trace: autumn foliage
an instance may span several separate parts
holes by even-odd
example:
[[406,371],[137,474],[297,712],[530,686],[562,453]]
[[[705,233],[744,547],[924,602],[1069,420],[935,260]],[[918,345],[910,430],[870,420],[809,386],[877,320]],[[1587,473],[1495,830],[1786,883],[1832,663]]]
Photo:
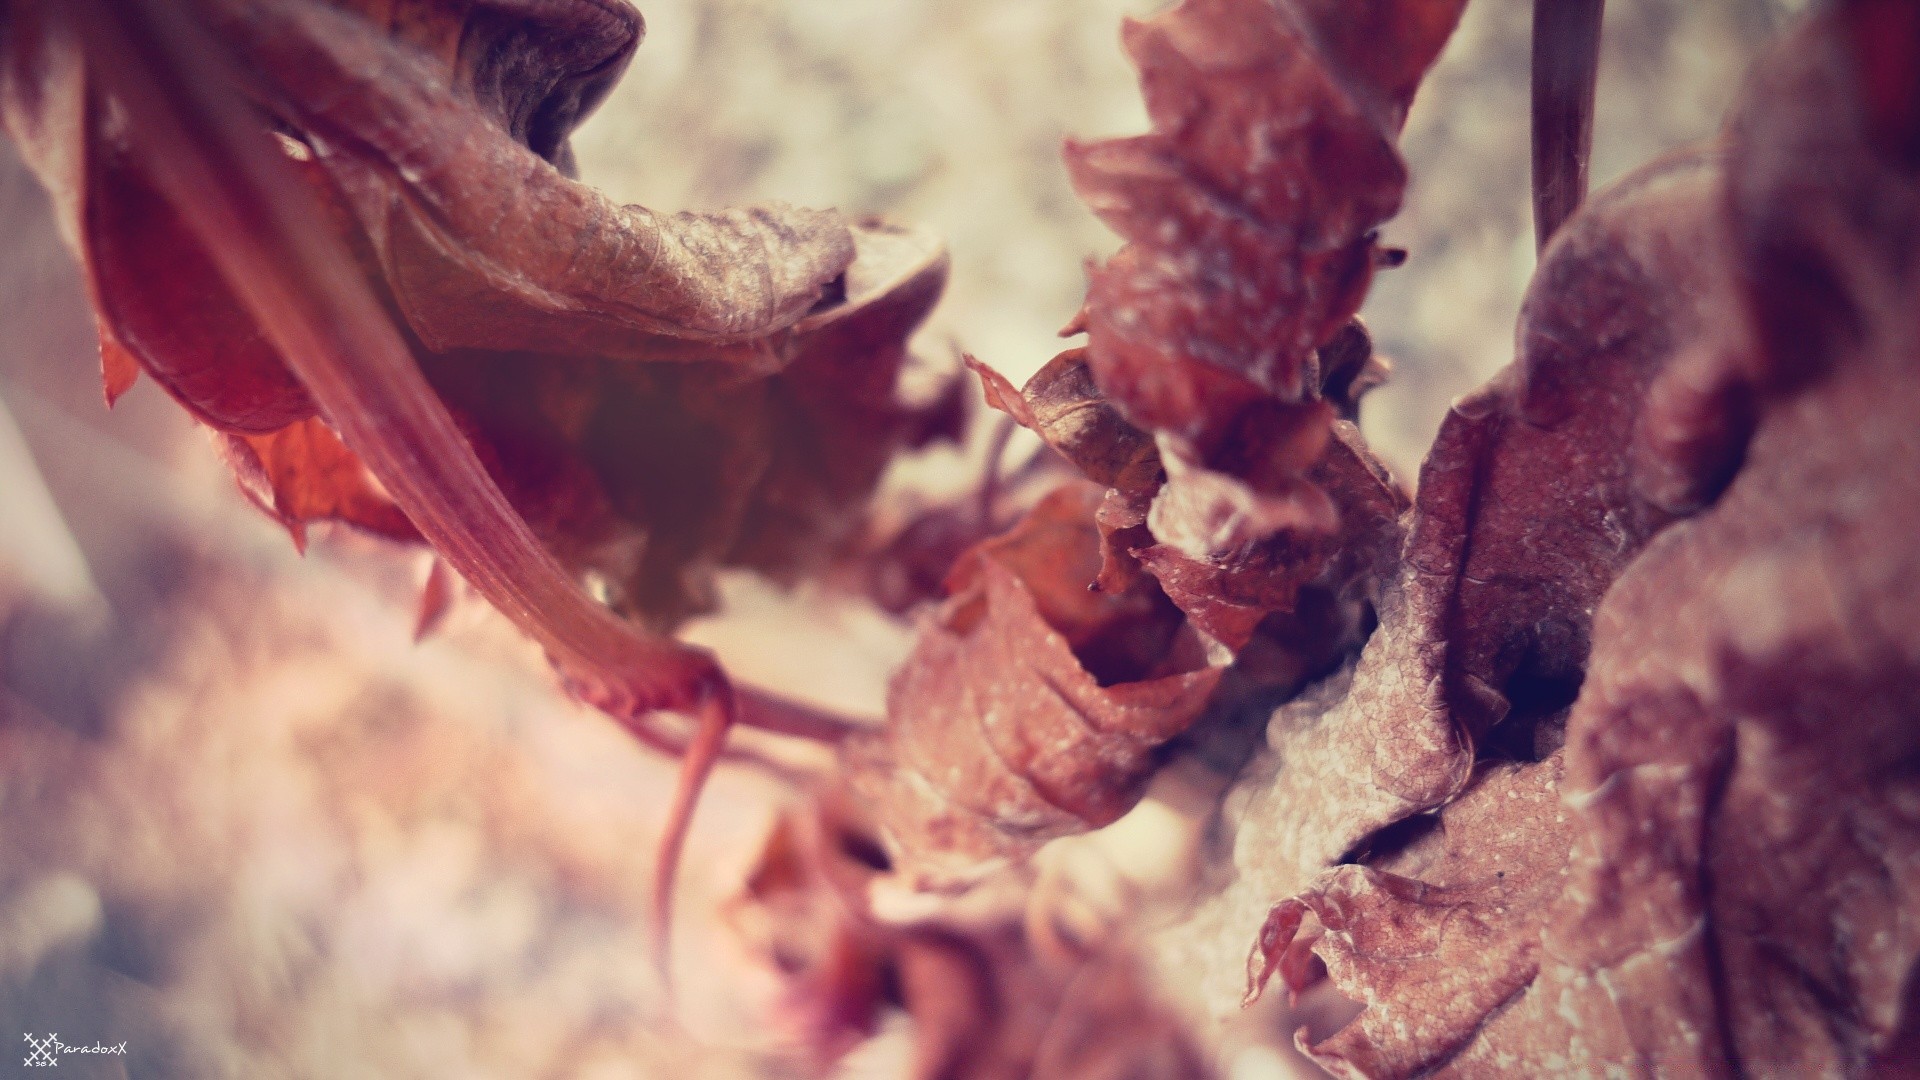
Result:
[[[1358,413],[1388,369],[1356,316],[1374,274],[1403,256],[1378,242],[1408,180],[1395,144],[1418,86],[1457,22],[1464,0],[1188,0],[1122,31],[1152,119],[1148,133],[1065,148],[1075,190],[1125,243],[1091,274],[1069,347],[1021,387],[972,356],[908,398],[909,340],[938,300],[948,269],[938,240],[902,225],[781,206],[692,214],[616,205],[574,178],[567,136],[621,73],[644,29],[626,4],[335,0],[9,2],[0,5],[0,110],[54,198],[96,304],[109,402],[144,372],[214,431],[245,492],[295,537],[322,520],[429,547],[547,649],[566,686],[662,748],[689,748],[680,816],[661,850],[670,867],[700,783],[735,720],[833,744],[827,767],[776,831],[731,919],[790,975],[790,1025],[823,1068],[900,1006],[918,1023],[922,1076],[1205,1076],[1204,1040],[1159,999],[1130,938],[1067,942],[1014,904],[902,917],[872,903],[877,886],[947,897],[1006,886],[1045,843],[1121,819],[1166,761],[1276,703],[1263,752],[1238,754],[1231,859],[1271,910],[1244,931],[1251,994],[1327,984],[1365,1008],[1306,1052],[1337,1075],[1876,1074],[1920,1054],[1920,788],[1920,555],[1920,398],[1915,398],[1920,26],[1893,2],[1819,7],[1757,69],[1721,138],[1650,164],[1591,199],[1553,232],[1521,311],[1515,363],[1451,410],[1410,492],[1365,445]],[[918,627],[879,727],[742,705],[710,656],[670,639],[730,568],[854,589]],[[870,503],[890,462],[966,432],[976,383],[987,407],[1046,444],[1020,481],[883,531]],[[657,714],[695,714],[692,735]]]

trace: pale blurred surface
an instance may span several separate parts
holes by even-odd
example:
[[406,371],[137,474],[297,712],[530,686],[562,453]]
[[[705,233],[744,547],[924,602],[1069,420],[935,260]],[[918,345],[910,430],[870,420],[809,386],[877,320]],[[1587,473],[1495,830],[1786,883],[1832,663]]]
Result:
[[[540,659],[488,613],[468,608],[443,635],[418,647],[409,640],[422,557],[334,533],[301,560],[271,524],[247,509],[201,434],[148,382],[108,413],[101,405],[90,312],[37,189],[3,145],[0,152],[0,654],[0,1031],[57,1031],[69,1045],[128,1042],[127,1057],[64,1058],[61,1075],[165,1077],[800,1075],[756,1021],[772,978],[729,950],[713,911],[740,881],[776,792],[758,773],[726,773],[702,805],[681,901],[679,1021],[670,1024],[648,968],[644,890],[671,767],[552,691]],[[1145,119],[1117,41],[1118,17],[1155,7],[1135,0],[673,0],[645,6],[650,29],[626,82],[578,140],[583,175],[623,199],[669,209],[781,198],[929,223],[951,238],[954,282],[922,348],[965,347],[1019,380],[1046,361],[1081,297],[1083,261],[1114,242],[1073,198],[1057,161],[1060,138],[1136,131]],[[1399,468],[1411,471],[1449,401],[1505,363],[1532,249],[1526,194],[1526,4],[1479,0],[1415,107],[1406,139],[1415,179],[1407,210],[1385,233],[1411,257],[1383,277],[1366,313],[1398,376],[1370,402],[1369,431]],[[1744,66],[1789,7],[1771,0],[1617,0],[1609,5],[1594,174],[1603,181],[1679,143],[1711,134]],[[903,638],[900,627],[742,588],[747,617],[701,628],[759,682],[871,712]],[[1245,1038],[1248,1023],[1285,1045],[1289,1020],[1276,1010],[1242,1021],[1225,1072],[1237,1080],[1292,1075],[1292,1052]],[[896,1025],[846,1063],[849,1074],[896,1076],[907,1033]]]

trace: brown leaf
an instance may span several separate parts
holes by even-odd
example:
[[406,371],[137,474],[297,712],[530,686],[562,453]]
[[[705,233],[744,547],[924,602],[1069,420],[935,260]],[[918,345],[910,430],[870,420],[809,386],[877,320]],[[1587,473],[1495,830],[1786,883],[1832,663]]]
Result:
[[912,877],[931,885],[962,884],[1001,858],[1028,853],[1049,838],[1109,823],[1133,804],[1162,744],[1195,722],[1220,676],[1149,577],[1122,593],[1089,590],[1100,569],[1100,544],[1093,517],[1103,493],[1091,485],[1073,483],[1047,498],[1006,536],[987,542],[959,561],[949,583],[953,593],[928,624],[889,689],[887,732],[850,745],[846,757],[855,789],[874,804],[883,834]]
[[[1646,322],[1620,326],[1636,306],[1612,303],[1562,346],[1668,338],[1682,346],[1651,385],[1640,372],[1618,393],[1532,399],[1556,423],[1647,399],[1640,438],[1590,439],[1608,484],[1684,495],[1640,520],[1658,523],[1676,504],[1700,507],[1649,541],[1559,550],[1573,584],[1613,576],[1587,632],[1593,645],[1565,725],[1564,776],[1550,786],[1549,764],[1490,767],[1556,790],[1563,814],[1500,805],[1485,781],[1438,811],[1437,832],[1396,850],[1385,833],[1306,894],[1278,906],[1260,952],[1297,983],[1311,977],[1310,949],[1342,991],[1368,1005],[1354,1025],[1311,1049],[1344,1075],[1586,1074],[1613,1068],[1680,1075],[1881,1075],[1913,1044],[1920,963],[1920,828],[1915,818],[1913,687],[1920,678],[1920,563],[1907,540],[1920,525],[1920,446],[1909,435],[1920,415],[1911,314],[1920,284],[1909,254],[1920,229],[1920,186],[1861,108],[1846,13],[1819,13],[1761,68],[1733,122],[1726,170],[1710,169],[1662,196],[1657,183],[1683,178],[1660,167],[1578,215],[1549,252],[1544,288],[1579,279],[1550,273],[1580,248],[1576,237],[1639,203],[1633,252],[1737,259],[1738,275],[1694,277]],[[1507,869],[1494,903],[1474,894],[1492,865]],[[1404,740],[1418,730],[1404,709],[1381,734]],[[1637,352],[1619,348],[1597,362],[1632,370]],[[1502,598],[1501,609],[1543,611],[1523,593]],[[1362,662],[1351,703],[1367,678],[1401,678]],[[1312,939],[1309,910],[1326,932]]]
[[655,364],[504,353],[462,353],[423,359],[437,392],[457,410],[488,467],[515,506],[568,567],[588,578],[617,610],[664,630],[713,607],[712,576],[721,567],[746,567],[783,580],[819,571],[854,538],[869,494],[892,457],[920,435],[929,414],[951,406],[941,399],[924,406],[898,400],[895,383],[908,358],[904,341],[937,299],[945,278],[945,255],[929,237],[875,226],[862,233],[896,243],[895,279],[859,309],[797,333],[781,346],[793,356],[783,370],[763,378],[744,378],[722,364]]
[[[644,29],[637,11],[625,3],[518,6],[503,12],[426,0],[397,4],[385,25],[313,0],[208,0],[209,17],[244,57],[263,105],[302,136],[355,212],[378,254],[381,272],[406,320],[430,350],[519,348],[632,358],[680,355],[686,343],[746,346],[728,355],[743,363],[762,364],[772,359],[750,344],[797,322],[823,301],[856,255],[851,235],[838,214],[777,207],[672,215],[615,204],[573,179],[566,138],[621,74]],[[512,177],[512,183],[474,183],[476,177]]]
[[[656,920],[664,939],[676,864],[698,792],[737,713],[714,658],[659,634],[706,603],[712,571],[727,563],[792,574],[829,559],[887,460],[907,440],[924,440],[951,411],[877,401],[898,375],[905,340],[941,291],[945,254],[924,236],[873,226],[854,234],[835,213],[772,208],[670,216],[613,204],[572,179],[566,136],[613,82],[639,38],[640,16],[626,3],[477,5],[431,0],[329,5],[321,0],[196,0],[190,3],[10,0],[0,10],[0,113],[53,193],[67,236],[88,266],[104,330],[199,417],[237,440],[243,482],[296,536],[313,515],[370,523],[383,508],[359,496],[368,463],[402,520],[547,651],[568,690],[664,745],[648,727],[654,710],[679,709],[697,716],[662,843]],[[464,431],[421,370],[423,362],[461,363],[463,349],[530,349],[496,360],[503,393],[556,392],[505,411],[531,425],[490,430],[470,411]],[[577,424],[607,417],[565,377],[613,361],[648,369],[627,401],[667,408],[597,429]],[[656,453],[607,478],[590,458],[662,414],[694,422],[640,435]],[[845,384],[790,398],[765,383],[788,367]],[[691,494],[675,457],[715,467],[720,486]],[[616,619],[581,587],[596,584],[644,626]],[[736,394],[760,403],[741,417],[716,414]],[[555,380],[539,369],[563,356],[582,361]],[[528,461],[500,449],[525,442],[549,452]],[[599,448],[576,447],[566,435],[607,435]],[[790,455],[764,442],[767,433],[796,439]],[[673,401],[682,372],[698,402]],[[683,531],[674,500],[697,503]],[[690,430],[714,441],[667,445]]]
[[[547,546],[628,613],[664,629],[709,606],[713,570],[733,564],[788,578],[820,568],[847,540],[882,469],[900,448],[957,429],[957,394],[919,405],[894,398],[907,339],[941,292],[947,263],[933,236],[869,222],[851,230],[834,213],[754,210],[671,216],[613,204],[573,179],[567,136],[617,79],[643,30],[638,13],[625,4],[473,6],[426,0],[334,4],[318,0],[203,0],[183,9],[214,31],[252,97],[252,106],[381,296],[405,318],[416,356],[465,421],[467,438]],[[321,446],[312,401],[217,269],[205,245],[159,192],[72,30],[34,3],[10,4],[4,117],[49,186],[85,263],[100,316],[109,397],[131,382],[127,354],[200,418],[225,433],[274,438],[264,502],[291,529],[314,517],[342,517],[389,535],[412,537],[355,496],[296,491],[353,472],[330,443],[311,464],[293,463],[295,446]]]
[[1450,411],[1423,468],[1400,572],[1381,599],[1380,626],[1361,655],[1348,698],[1282,737],[1288,766],[1258,802],[1255,816],[1278,835],[1266,858],[1287,869],[1276,881],[1312,874],[1395,820],[1439,806],[1462,790],[1477,756],[1534,759],[1552,750],[1585,669],[1592,610],[1621,569],[1673,515],[1640,495],[1633,467],[1634,438],[1648,388],[1673,358],[1720,345],[1717,315],[1728,305],[1713,225],[1701,218],[1719,190],[1717,158],[1706,152],[1659,163],[1597,197],[1563,228],[1549,248],[1522,311],[1521,355],[1513,366]]
[[1305,372],[1316,349],[1330,341],[1358,308],[1374,267],[1374,229],[1398,208],[1405,171],[1392,145],[1410,90],[1450,31],[1461,5],[1450,0],[1371,5],[1374,20],[1397,28],[1389,48],[1362,60],[1339,11],[1253,0],[1188,0],[1164,14],[1125,26],[1125,44],[1141,72],[1154,132],[1148,135],[1067,148],[1068,169],[1082,198],[1129,243],[1094,273],[1084,316],[1093,375],[1123,412],[1138,426],[1175,435],[1203,464],[1253,429],[1241,416],[1248,409],[1283,412],[1312,393]]
[[1086,368],[1111,409],[1154,437],[1166,477],[1148,503],[1134,489],[1107,514],[1110,552],[1106,580],[1117,583],[1137,566],[1152,574],[1200,630],[1233,651],[1245,646],[1264,619],[1293,609],[1302,586],[1324,575],[1326,558],[1350,540],[1371,552],[1383,530],[1375,492],[1391,486],[1362,449],[1328,466],[1335,474],[1379,480],[1342,487],[1355,506],[1328,495],[1316,478],[1334,419],[1356,420],[1358,397],[1385,374],[1355,313],[1381,256],[1374,229],[1397,209],[1406,177],[1393,145],[1416,83],[1450,32],[1461,4],[1443,0],[1340,6],[1248,0],[1188,0],[1163,14],[1125,26],[1125,43],[1139,70],[1154,130],[1145,136],[1067,147],[1068,168],[1082,199],[1128,242],[1114,258],[1093,270],[1086,306],[1069,329],[1087,331]]
[[1151,436],[1128,423],[1097,386],[1088,367],[1084,348],[1061,352],[1030,379],[1024,388],[1016,391],[1004,377],[970,356],[965,360],[980,379],[989,406],[1009,414],[1017,423],[1037,434],[1092,481],[1127,493],[1151,490],[1161,479],[1161,464]]
[[1522,990],[1540,968],[1538,931],[1546,910],[1566,887],[1567,812],[1559,805],[1560,756],[1535,764],[1496,763],[1481,771],[1444,814],[1404,822],[1421,830],[1404,848],[1375,856],[1370,866],[1348,865],[1330,868],[1305,892],[1274,907],[1254,954],[1253,986],[1284,969],[1290,990],[1302,990],[1318,975],[1308,957],[1317,958],[1342,992],[1369,1004],[1354,1023],[1312,1048],[1315,1055],[1337,1074],[1371,1076],[1412,1075],[1453,1051],[1455,1032],[1470,1028]]

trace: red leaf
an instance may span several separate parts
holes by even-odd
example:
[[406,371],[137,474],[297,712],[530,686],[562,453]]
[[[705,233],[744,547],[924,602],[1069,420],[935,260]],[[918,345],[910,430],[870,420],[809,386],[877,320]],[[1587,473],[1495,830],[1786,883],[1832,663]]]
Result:
[[141,369],[137,360],[103,329],[100,338],[103,396],[110,409],[126,391],[130,390],[137,380]]
[[287,528],[297,547],[304,550],[306,525],[315,521],[338,521],[396,540],[419,540],[419,533],[358,459],[325,424],[315,417],[265,435],[224,435],[227,459],[249,499]]

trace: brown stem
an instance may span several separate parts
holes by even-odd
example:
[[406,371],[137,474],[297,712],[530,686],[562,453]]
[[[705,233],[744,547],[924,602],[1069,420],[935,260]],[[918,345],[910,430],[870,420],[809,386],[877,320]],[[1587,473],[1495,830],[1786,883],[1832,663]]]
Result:
[[1003,414],[996,418],[985,457],[985,469],[978,500],[978,518],[982,529],[992,530],[998,510],[998,503],[1005,481],[1001,473],[1006,452],[1017,426],[1012,417]]
[[[698,795],[734,717],[732,695],[716,662],[704,651],[641,632],[591,600],[575,585],[493,483],[433,390],[340,238],[327,231],[323,210],[236,98],[230,58],[170,0],[61,0],[52,10],[72,13],[89,65],[129,115],[129,132],[159,187],[207,248],[223,276],[333,425],[443,558],[491,602],[544,647],[574,691],[630,725],[654,709],[697,710],[700,729],[685,759],[660,854],[678,859]],[[658,868],[662,940],[676,867]]]
[[723,751],[729,730],[734,722],[735,708],[731,689],[723,683],[714,687],[712,695],[695,708],[697,726],[693,740],[682,757],[680,773],[657,855],[653,900],[655,940],[654,945],[655,959],[663,987],[670,999],[672,994],[670,951],[673,902],[681,858],[698,797]]
[[868,729],[870,725],[791,700],[762,689],[736,683],[734,687],[736,700],[736,722],[746,727],[835,746],[849,736]]
[[1532,36],[1532,190],[1537,250],[1543,250],[1559,227],[1579,206],[1587,192],[1598,59],[1604,0],[1534,0]]

